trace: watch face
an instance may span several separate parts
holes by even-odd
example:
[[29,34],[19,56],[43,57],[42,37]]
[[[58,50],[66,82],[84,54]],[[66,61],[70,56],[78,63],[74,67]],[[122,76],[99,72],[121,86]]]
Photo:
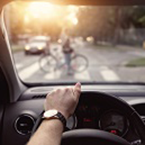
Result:
[[46,118],[49,118],[54,116],[59,112],[56,110],[49,110],[45,112],[43,116]]

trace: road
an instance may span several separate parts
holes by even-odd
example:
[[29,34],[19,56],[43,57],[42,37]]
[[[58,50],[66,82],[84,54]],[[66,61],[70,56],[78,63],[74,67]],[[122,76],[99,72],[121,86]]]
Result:
[[107,82],[113,81],[114,82],[118,81],[129,82],[134,82],[145,81],[145,67],[126,67],[124,64],[130,60],[137,58],[144,57],[145,55],[145,50],[141,49],[137,49],[128,47],[123,47],[121,46],[115,49],[111,48],[106,48],[101,46],[97,46],[97,47],[91,44],[80,42],[78,43],[73,44],[73,47],[77,53],[84,54],[82,55],[86,56],[89,62],[89,66],[88,69],[81,73],[76,73],[72,75],[69,75],[65,74],[60,70],[59,70],[55,72],[48,73],[44,73],[39,67],[38,61],[40,57],[40,55],[25,55],[24,52],[16,52],[14,55],[16,66],[17,69],[21,79],[28,82],[55,82],[84,81]]

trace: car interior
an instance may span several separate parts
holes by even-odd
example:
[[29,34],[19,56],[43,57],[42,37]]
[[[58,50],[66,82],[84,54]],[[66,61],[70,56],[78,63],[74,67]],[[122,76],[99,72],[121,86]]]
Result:
[[[34,57],[38,57],[42,54],[30,54],[26,56],[23,51],[24,59],[20,53],[17,57],[12,48],[12,42],[10,37],[10,33],[8,33],[8,25],[9,21],[6,17],[6,14],[9,19],[11,15],[6,13],[5,9],[7,4],[11,4],[14,0],[1,0],[0,4],[1,16],[0,43],[0,145],[25,145],[39,126],[37,122],[41,117],[41,115],[44,110],[44,102],[46,95],[56,88],[69,86],[71,87],[78,81],[80,81],[82,85],[82,90],[79,103],[73,115],[67,120],[67,124],[64,130],[61,144],[64,145],[129,145],[145,145],[145,75],[143,66],[135,72],[131,69],[130,73],[124,72],[123,82],[116,79],[116,81],[86,81],[87,75],[84,74],[84,80],[78,79],[73,79],[69,77],[58,78],[55,73],[54,78],[43,82],[41,76],[43,76],[44,72],[38,72],[39,75],[34,76],[34,71],[38,69],[36,64],[30,71],[23,71],[23,74],[19,73],[18,66],[15,65],[25,59],[28,63],[32,60],[27,58],[32,57],[34,64],[36,60]],[[64,0],[66,1],[58,0],[45,0],[46,3],[49,2],[55,5],[64,6],[72,5],[77,7],[82,6],[84,10],[87,7],[97,7],[102,6],[106,8],[108,6],[119,6],[122,8],[127,7],[127,11],[131,7],[136,8],[137,6],[141,9],[145,4],[144,0],[102,0]],[[94,55],[86,47],[86,53],[88,53],[89,64],[87,64],[88,70],[91,63],[91,57]],[[81,38],[76,39],[76,41],[82,42],[88,47],[91,45],[86,44],[91,42],[93,37],[87,37],[88,42],[84,42]],[[15,12],[11,20],[18,24],[17,17],[17,12],[19,15],[19,10],[15,8]],[[19,0],[24,3],[35,2],[35,0]],[[119,60],[119,55],[125,51],[121,49],[115,61]],[[74,18],[74,25],[80,24]],[[33,78],[31,81],[27,78],[32,74]],[[133,74],[133,80],[126,80]],[[18,32],[19,27],[15,27],[14,31]],[[112,77],[112,73],[108,71],[109,75],[107,77]],[[86,14],[85,20],[88,20],[89,15]],[[144,51],[142,47],[141,51],[142,57]],[[91,23],[95,23],[96,16]],[[100,54],[106,51],[101,47],[104,50],[101,50]],[[105,74],[106,68],[102,67],[103,70]],[[124,52],[132,55],[132,52]],[[115,56],[110,56],[111,60]],[[95,62],[96,56],[92,61]],[[98,65],[94,66],[97,70]],[[44,0],[37,0],[37,1],[41,2]],[[53,15],[52,10],[50,15]],[[100,16],[102,12],[100,9]],[[145,10],[144,12],[144,19],[145,17]],[[100,62],[102,61],[100,55]],[[52,71],[51,77],[54,73]],[[15,33],[11,33],[13,36]],[[112,50],[109,50],[111,54]],[[137,70],[137,67],[133,68]],[[48,76],[48,72],[45,74]],[[71,27],[73,31],[72,25]],[[86,35],[90,36],[90,34]],[[54,39],[52,43],[54,43]],[[89,71],[93,71],[93,69]]]

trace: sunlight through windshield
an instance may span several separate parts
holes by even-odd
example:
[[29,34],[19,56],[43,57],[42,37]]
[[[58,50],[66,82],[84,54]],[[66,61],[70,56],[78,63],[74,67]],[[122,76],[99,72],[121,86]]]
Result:
[[4,9],[4,17],[10,44],[13,52],[15,63],[18,74],[23,81],[30,82],[77,82],[75,81],[88,82],[145,82],[145,28],[145,7],[141,6],[80,6],[65,6],[53,5],[47,2],[17,2],[19,1],[8,4]]

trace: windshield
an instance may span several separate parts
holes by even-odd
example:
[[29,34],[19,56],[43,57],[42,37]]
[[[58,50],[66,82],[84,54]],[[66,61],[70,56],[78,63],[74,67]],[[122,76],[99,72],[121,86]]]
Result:
[[77,81],[86,82],[144,82],[145,80],[145,7],[141,6],[61,6],[55,5],[45,2],[12,2],[4,8],[4,15],[6,27],[9,38],[9,42],[13,53],[15,64],[19,77],[25,82],[39,83],[44,82],[73,82]]

